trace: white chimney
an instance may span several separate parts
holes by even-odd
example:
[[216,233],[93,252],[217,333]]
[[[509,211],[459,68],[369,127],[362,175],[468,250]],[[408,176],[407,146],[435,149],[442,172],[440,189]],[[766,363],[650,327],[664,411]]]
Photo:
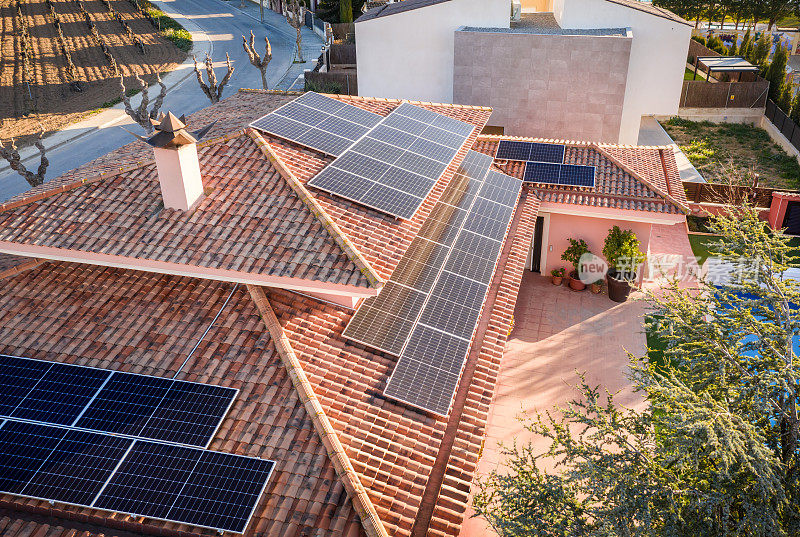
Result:
[[184,118],[179,119],[169,112],[157,121],[152,121],[158,132],[146,141],[154,147],[155,158],[159,181],[165,208],[187,211],[194,207],[204,195],[203,185],[200,172],[196,141],[193,135],[185,130]]

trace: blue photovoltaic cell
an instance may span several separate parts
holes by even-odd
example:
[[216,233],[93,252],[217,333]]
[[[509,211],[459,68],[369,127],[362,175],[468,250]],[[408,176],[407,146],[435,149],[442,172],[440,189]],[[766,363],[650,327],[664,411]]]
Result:
[[146,438],[193,445],[204,446],[208,444],[232,402],[235,391],[229,388],[203,384],[174,381],[172,385],[139,435]]
[[79,505],[90,505],[121,459],[134,440],[98,433],[70,430],[20,493],[24,495]]
[[571,186],[591,187],[595,187],[595,176],[596,168],[592,166],[571,165],[565,164],[562,167],[559,180],[559,184]]
[[0,415],[9,415],[27,395],[53,363],[0,355]]
[[11,417],[16,418],[62,425],[71,425],[86,405],[106,380],[113,373],[107,370],[93,369],[59,363],[53,363],[51,367],[15,410],[11,413]]
[[66,433],[64,429],[43,425],[7,420],[0,429],[0,491],[16,494],[20,494],[27,483],[34,475]]
[[137,514],[154,518],[168,519],[170,511],[200,458],[201,450],[191,449],[176,446],[138,440],[94,504],[98,508],[129,514]]
[[124,373],[115,373],[104,388],[87,408],[76,424],[78,427],[113,433],[138,436],[144,426],[172,385],[172,380]]
[[274,467],[274,461],[239,456],[205,450],[169,514],[169,518],[195,525],[213,528],[227,528],[231,531],[240,533],[244,531],[251,514]]
[[528,162],[526,165],[524,177],[524,181],[529,182],[537,182],[549,184],[559,184],[559,177],[561,168],[561,164],[542,163]]
[[565,146],[558,144],[505,140],[501,140],[498,145],[497,153],[495,158],[502,160],[511,160],[555,163],[559,164],[563,163],[565,150]]

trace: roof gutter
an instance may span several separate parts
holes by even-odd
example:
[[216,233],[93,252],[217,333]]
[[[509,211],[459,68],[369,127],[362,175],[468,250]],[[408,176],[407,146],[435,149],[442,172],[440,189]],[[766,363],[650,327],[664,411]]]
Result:
[[339,246],[358,268],[369,282],[371,286],[377,289],[381,288],[385,282],[362,254],[358,250],[335,222],[293,173],[288,169],[262,136],[252,128],[248,130],[248,134],[256,143],[267,158],[277,169],[304,204],[308,207]]
[[382,523],[371,501],[323,408],[315,394],[285,332],[279,322],[262,288],[254,285],[247,285],[248,290],[267,328],[292,382],[315,428],[323,443],[336,471],[361,520],[363,528],[369,537],[388,537],[388,533]]

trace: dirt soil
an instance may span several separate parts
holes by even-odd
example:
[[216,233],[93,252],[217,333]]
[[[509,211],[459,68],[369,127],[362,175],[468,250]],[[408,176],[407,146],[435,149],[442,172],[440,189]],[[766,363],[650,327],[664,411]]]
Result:
[[[109,49],[128,88],[138,87],[132,75],[139,74],[149,83],[155,82],[155,74],[169,72],[185,59],[186,54],[160,35],[150,22],[141,15],[129,0],[108,0],[108,5],[126,21],[133,34],[128,33],[102,0],[50,0],[60,21],[66,47],[77,69],[75,79],[83,91],[75,91],[71,88],[68,62],[62,51],[52,13],[45,0],[3,0],[0,9],[2,20],[0,51],[0,139],[16,138],[18,147],[32,144],[40,129],[44,129],[46,135],[80,119],[120,96],[119,76],[115,74],[98,41],[90,30],[80,9],[81,4]],[[18,17],[17,4],[21,7],[29,32],[28,72],[26,77],[23,47],[23,22]],[[134,42],[135,35],[145,45],[145,54],[141,54]],[[26,79],[32,82],[29,89]]]
[[750,125],[736,124],[716,124],[708,122],[696,122],[675,118],[661,124],[695,167],[708,182],[717,183],[729,183],[730,171],[735,170],[733,183],[752,184],[752,172],[759,175],[758,183],[761,187],[796,189],[800,188],[800,165],[794,157],[789,155],[779,146],[772,141],[765,130]]

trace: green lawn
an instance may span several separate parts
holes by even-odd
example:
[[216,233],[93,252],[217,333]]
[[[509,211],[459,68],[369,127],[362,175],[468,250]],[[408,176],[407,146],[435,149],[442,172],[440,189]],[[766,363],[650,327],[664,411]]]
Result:
[[728,183],[731,168],[742,173],[741,181],[750,181],[743,172],[750,170],[759,174],[761,186],[779,188],[800,188],[800,165],[795,158],[789,155],[779,146],[773,142],[765,130],[750,125],[727,123],[695,122],[678,118],[673,118],[661,124],[695,167],[708,182],[719,183]]
[[[687,68],[685,70],[684,80],[695,80],[694,73],[691,69]],[[696,80],[704,80],[704,74],[700,72],[697,76]]]
[[[702,265],[710,255],[709,249],[709,245],[718,240],[718,237],[713,235],[702,235],[690,233],[688,236],[694,255],[698,257],[698,262]],[[790,240],[790,245],[792,248],[790,255],[794,256],[795,260],[790,264],[794,266],[800,266],[800,237],[792,237]]]

